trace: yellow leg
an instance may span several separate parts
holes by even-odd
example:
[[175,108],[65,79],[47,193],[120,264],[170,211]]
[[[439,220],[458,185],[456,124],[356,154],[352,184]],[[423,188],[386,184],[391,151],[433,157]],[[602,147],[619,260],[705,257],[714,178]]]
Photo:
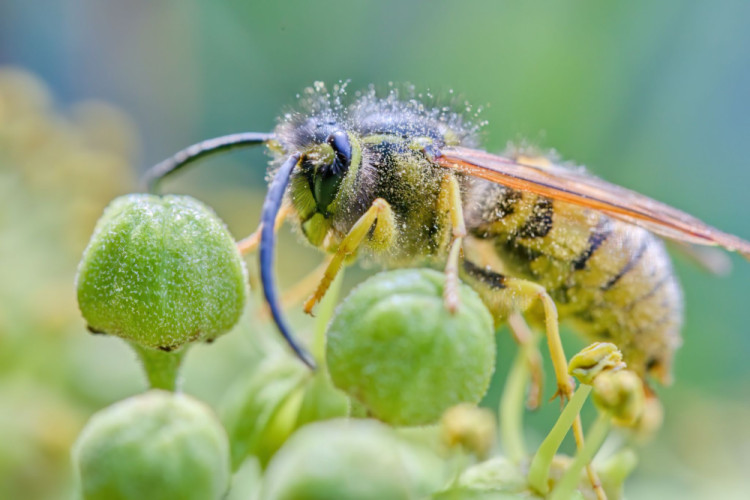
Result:
[[314,292],[318,284],[322,279],[330,263],[331,258],[328,257],[318,266],[311,272],[282,294],[281,303],[283,309],[289,309],[302,302]]
[[[573,393],[574,385],[568,371],[567,359],[565,355],[559,333],[557,310],[553,300],[542,286],[529,281],[513,278],[507,278],[505,284],[507,288],[517,291],[519,295],[539,299],[543,304],[545,315],[545,325],[547,341],[558,385],[557,395],[561,396],[563,401],[569,400]],[[586,468],[588,477],[599,500],[606,500],[606,495],[603,490],[597,473],[589,463]],[[575,420],[572,427],[577,448],[582,449],[584,442],[584,437],[580,414]]]
[[466,230],[463,215],[459,182],[453,174],[446,174],[441,184],[440,196],[438,200],[437,207],[439,212],[447,212],[450,218],[452,238],[445,270],[446,280],[444,288],[444,300],[446,308],[452,312],[457,311],[459,304],[458,288],[459,284],[458,276],[460,256],[463,240],[466,235]]
[[[536,300],[540,300],[544,308],[546,336],[557,381],[558,388],[557,393],[564,399],[570,399],[574,388],[573,382],[568,373],[568,365],[559,334],[557,310],[553,300],[542,286],[526,280],[505,276],[474,264],[470,261],[464,261],[464,267],[468,276],[475,279],[480,291],[484,291],[485,297],[493,308],[500,312],[502,317],[507,318],[512,330],[521,343],[528,342],[529,338],[533,339],[533,335],[528,328],[520,313],[528,310]],[[587,473],[598,500],[607,500],[596,472],[590,463],[587,467]],[[577,448],[581,449],[584,443],[583,432],[580,416],[577,416],[572,425]],[[529,361],[532,365],[537,362],[531,356]]]
[[[327,257],[322,263],[296,283],[289,289],[283,292],[280,301],[282,310],[289,310],[306,299],[316,288],[323,276],[330,262],[331,258]],[[265,302],[259,312],[262,319],[270,319],[270,310]]]
[[306,313],[311,314],[313,308],[323,297],[348,256],[354,254],[371,231],[373,240],[390,240],[395,233],[395,226],[391,206],[384,200],[378,197],[373,203],[371,207],[360,217],[340,243],[314,293],[305,303],[304,308]]
[[508,318],[508,324],[515,339],[527,354],[526,361],[531,379],[526,401],[526,407],[530,410],[534,410],[538,408],[540,404],[543,391],[543,383],[544,375],[542,357],[538,347],[537,335],[530,329],[523,317],[520,313],[513,313]]
[[[262,222],[253,233],[238,242],[237,245],[240,254],[246,255],[255,251],[260,243],[260,238],[263,225]],[[275,230],[277,231],[283,223],[286,218],[294,211],[292,205],[287,203],[281,207],[275,221]]]
[[539,299],[543,305],[545,316],[545,328],[547,341],[558,387],[557,394],[568,400],[574,391],[574,385],[568,371],[567,359],[562,344],[559,333],[557,309],[553,300],[542,286],[526,280],[514,278],[505,278],[505,287],[510,291],[517,293],[519,298],[528,300]]

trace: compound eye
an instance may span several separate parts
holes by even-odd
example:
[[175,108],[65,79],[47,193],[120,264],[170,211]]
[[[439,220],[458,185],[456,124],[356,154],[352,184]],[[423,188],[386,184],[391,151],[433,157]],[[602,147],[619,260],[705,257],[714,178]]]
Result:
[[340,129],[327,136],[326,141],[333,152],[333,159],[330,164],[322,165],[313,172],[312,176],[308,177],[314,199],[315,199],[318,211],[328,217],[329,213],[328,208],[337,195],[341,184],[347,172],[352,160],[352,147],[347,133]]
[[334,161],[330,168],[332,175],[340,175],[347,171],[351,163],[352,151],[352,147],[347,133],[341,130],[339,130],[334,132],[327,137],[326,141],[333,149],[335,156]]

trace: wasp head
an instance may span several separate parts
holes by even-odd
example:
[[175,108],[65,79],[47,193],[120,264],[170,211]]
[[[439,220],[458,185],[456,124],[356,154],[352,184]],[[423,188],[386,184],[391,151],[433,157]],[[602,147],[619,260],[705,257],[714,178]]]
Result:
[[350,167],[352,158],[352,146],[348,134],[344,131],[339,129],[332,132],[326,137],[324,142],[313,147],[310,152],[306,154],[302,161],[301,168],[301,174],[307,182],[311,194],[314,200],[316,212],[327,218],[330,216],[330,210],[344,178]]
[[320,247],[326,235],[333,225],[335,219],[347,205],[341,200],[347,177],[357,166],[361,157],[361,151],[356,135],[348,131],[333,118],[315,116],[296,126],[293,142],[286,141],[283,145],[284,152],[295,151],[301,155],[299,164],[291,174],[290,182],[289,197],[299,220],[302,232],[312,245]]

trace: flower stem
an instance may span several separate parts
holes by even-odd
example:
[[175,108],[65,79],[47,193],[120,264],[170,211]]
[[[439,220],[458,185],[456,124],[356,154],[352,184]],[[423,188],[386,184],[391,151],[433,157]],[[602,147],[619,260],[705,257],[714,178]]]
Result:
[[177,382],[178,372],[187,347],[174,351],[168,352],[142,346],[134,342],[130,342],[130,344],[136,352],[144,367],[149,383],[151,389],[162,389],[174,392],[177,388]]
[[550,500],[565,500],[570,499],[580,481],[581,473],[586,465],[590,463],[594,456],[601,446],[609,431],[611,424],[611,418],[608,414],[601,412],[591,428],[586,438],[585,445],[578,452],[573,462],[553,490],[550,496]]
[[530,465],[528,480],[531,487],[540,493],[545,494],[550,490],[548,480],[551,463],[565,436],[575,420],[592,389],[590,385],[580,385],[571,398],[561,413],[557,421],[537,451]]
[[342,268],[331,284],[328,291],[321,301],[318,307],[317,318],[315,323],[313,341],[311,351],[315,359],[321,366],[325,366],[325,340],[327,328],[330,321],[333,316],[336,305],[337,305],[343,279],[345,268]]
[[517,353],[513,364],[506,380],[499,407],[499,423],[501,439],[505,450],[509,458],[517,463],[524,459],[527,453],[523,435],[523,419],[525,391],[529,378],[529,369],[527,361],[527,352],[531,347],[524,345]]
[[635,468],[637,464],[638,460],[636,453],[631,449],[625,448],[610,457],[598,467],[601,477],[605,478],[608,485],[615,491],[621,490],[625,481]]

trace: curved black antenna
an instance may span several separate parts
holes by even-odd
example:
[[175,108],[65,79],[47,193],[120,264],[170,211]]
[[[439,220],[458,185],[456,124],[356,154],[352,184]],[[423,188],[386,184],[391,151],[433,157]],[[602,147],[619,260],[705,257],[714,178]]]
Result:
[[261,280],[265,298],[273,318],[280,332],[288,344],[299,358],[311,369],[315,369],[316,365],[311,355],[296,342],[282,314],[274,279],[275,222],[292,172],[300,158],[300,154],[296,153],[290,156],[277,171],[269,187],[262,210],[261,221],[262,227],[259,253]]
[[143,189],[151,193],[155,193],[161,180],[165,177],[180,169],[186,165],[207,156],[237,148],[254,146],[266,143],[274,138],[274,134],[249,132],[233,134],[205,140],[190,146],[180,151],[171,157],[157,164],[146,171],[141,180]]

